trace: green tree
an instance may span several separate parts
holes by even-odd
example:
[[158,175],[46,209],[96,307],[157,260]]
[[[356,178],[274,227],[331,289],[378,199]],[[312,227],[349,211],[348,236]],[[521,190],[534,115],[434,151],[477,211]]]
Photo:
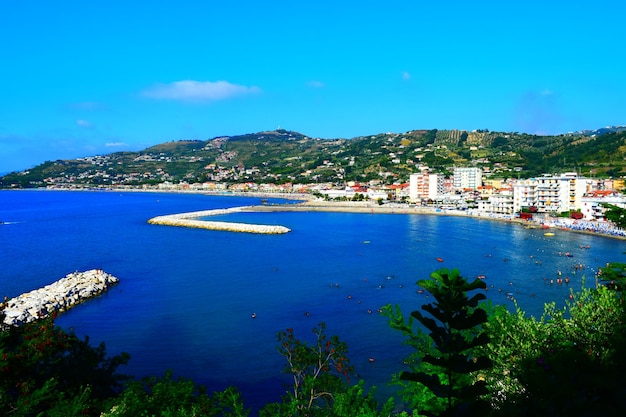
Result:
[[283,400],[282,404],[271,404],[264,410],[271,412],[266,416],[275,415],[316,415],[317,411],[329,408],[331,404],[335,393],[345,390],[346,386],[344,379],[348,380],[353,369],[347,356],[347,344],[334,335],[329,340],[325,334],[326,326],[323,322],[313,329],[315,337],[314,343],[310,344],[297,338],[292,327],[278,333],[279,352],[286,360],[284,372],[291,375],[292,379],[291,389]]
[[349,386],[349,379],[353,369],[347,356],[347,344],[335,336],[328,338],[326,334],[326,326],[323,322],[313,329],[314,339],[312,344],[298,339],[291,328],[278,333],[279,352],[286,360],[284,372],[292,377],[292,382],[288,391],[280,403],[267,404],[261,412],[261,417],[292,416],[304,416],[345,417],[360,416],[364,417],[389,416],[393,407],[393,400],[388,401],[380,411],[371,391],[365,395],[362,382]]
[[360,380],[357,384],[350,386],[346,390],[335,393],[333,402],[330,409],[325,411],[324,416],[329,417],[388,417],[393,415],[394,403],[392,398],[388,399],[379,410],[378,404],[374,397],[375,391],[373,389],[366,393],[364,387],[364,381]]
[[552,303],[546,304],[543,315],[539,319],[526,317],[520,309],[511,313],[502,306],[496,308],[486,327],[492,341],[486,347],[494,365],[488,379],[492,392],[492,416],[621,416],[626,414],[626,404],[623,399],[626,392],[626,384],[622,378],[626,369],[626,328],[622,294],[604,287],[594,289],[585,289],[578,293],[572,293],[571,301],[567,302],[565,308],[559,309]]
[[10,416],[20,416],[41,415],[44,411],[51,415],[56,415],[56,410],[67,415],[98,415],[102,403],[117,394],[121,384],[127,377],[117,373],[117,368],[128,361],[129,357],[126,353],[110,358],[106,356],[104,342],[97,347],[90,346],[88,337],[82,340],[54,325],[53,318],[47,318],[17,327],[10,327],[0,333],[0,414]]
[[129,417],[144,416],[181,417],[245,417],[249,415],[249,410],[245,409],[239,391],[232,387],[220,392],[216,392],[211,396],[206,393],[203,387],[196,385],[192,380],[181,378],[174,380],[171,371],[167,371],[163,377],[148,377],[141,380],[134,380],[129,383],[123,393],[109,407],[109,411],[102,413],[102,417]]
[[[449,270],[444,268],[432,273],[430,280],[421,280],[416,282],[435,298],[435,302],[423,305],[422,309],[430,315],[428,316],[414,310],[406,321],[398,306],[394,310],[388,305],[385,310],[391,322],[392,327],[401,331],[410,338],[408,344],[416,348],[422,358],[410,357],[407,363],[412,367],[412,371],[401,372],[399,379],[417,384],[418,388],[408,391],[418,395],[414,403],[426,415],[452,416],[463,415],[477,415],[488,410],[488,403],[479,397],[488,393],[484,378],[478,373],[491,367],[491,360],[486,356],[476,355],[477,349],[489,343],[489,338],[481,327],[487,320],[487,312],[477,304],[486,298],[483,293],[478,293],[469,298],[467,292],[486,288],[486,284],[479,279],[469,282],[461,276],[457,269]],[[419,321],[429,333],[427,334],[419,328],[414,331],[414,320]]]
[[605,214],[606,219],[614,223],[618,227],[622,228],[626,228],[626,208],[622,208],[611,204],[603,204],[606,209]]

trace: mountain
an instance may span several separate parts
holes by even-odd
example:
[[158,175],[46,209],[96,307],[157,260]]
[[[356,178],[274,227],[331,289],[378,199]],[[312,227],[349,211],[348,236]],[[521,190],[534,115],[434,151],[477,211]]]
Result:
[[484,168],[485,174],[500,177],[531,177],[544,173],[575,172],[596,177],[617,177],[623,175],[626,164],[626,128],[616,127],[607,133],[593,134],[589,131],[550,136],[542,136],[513,132],[505,132],[446,130],[415,130],[403,133],[383,133],[349,139],[326,139],[312,138],[297,132],[282,130],[218,137],[206,140],[184,140],[162,143],[138,152],[122,152],[70,160],[48,161],[26,171],[0,176],[0,188],[25,188],[64,184],[97,186],[157,184],[165,181],[190,183],[211,181],[231,183],[242,182],[303,183],[381,180],[386,183],[405,182],[418,165],[426,165],[438,172],[449,173],[454,166],[478,166]]
[[626,126],[608,126],[602,128],[591,130],[585,130],[578,132],[577,133],[581,135],[588,136],[595,136],[602,135],[608,133],[616,133],[626,131]]

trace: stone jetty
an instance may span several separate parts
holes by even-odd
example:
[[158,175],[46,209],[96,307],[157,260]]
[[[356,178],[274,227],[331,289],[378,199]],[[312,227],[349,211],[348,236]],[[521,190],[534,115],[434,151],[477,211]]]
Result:
[[246,206],[244,207],[237,207],[225,209],[208,210],[161,216],[155,217],[148,220],[150,224],[200,228],[212,230],[250,233],[271,234],[282,234],[290,232],[289,228],[277,225],[264,225],[241,223],[213,221],[199,220],[199,218],[233,213],[243,211],[250,211],[251,207]]
[[111,286],[119,282],[118,278],[99,269],[95,269],[82,272],[74,272],[57,281],[42,288],[25,293],[17,297],[9,299],[3,303],[4,307],[4,322],[0,324],[0,328],[28,323],[40,318],[44,318],[55,312],[62,312],[104,292]]

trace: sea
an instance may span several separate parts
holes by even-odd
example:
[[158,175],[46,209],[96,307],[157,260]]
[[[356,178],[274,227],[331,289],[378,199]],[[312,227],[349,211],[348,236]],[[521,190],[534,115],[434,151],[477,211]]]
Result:
[[[194,194],[103,191],[0,191],[0,296],[13,297],[56,281],[71,272],[99,268],[118,277],[121,282],[106,293],[58,316],[56,324],[82,337],[87,336],[93,345],[105,342],[108,355],[129,352],[131,360],[119,371],[139,377],[163,374],[170,369],[176,377],[191,378],[212,392],[236,385],[254,416],[265,403],[279,401],[289,381],[283,357],[278,353],[277,332],[291,327],[301,340],[313,343],[312,329],[324,321],[328,335],[336,335],[347,344],[356,375],[376,390],[379,400],[396,394],[396,388],[389,385],[392,375],[404,369],[402,361],[409,352],[403,335],[391,328],[379,309],[386,304],[398,305],[405,315],[432,301],[426,293],[419,293],[416,282],[441,268],[458,268],[464,277],[485,279],[488,300],[494,305],[519,306],[530,316],[541,316],[545,302],[565,306],[570,292],[595,286],[595,272],[608,262],[625,262],[626,241],[553,229],[554,236],[546,236],[544,229],[527,229],[518,224],[460,216],[307,212],[241,212],[210,218],[216,220],[287,226],[292,232],[278,236],[151,225],[146,221],[154,216],[193,211],[262,204],[295,203],[288,200]],[[559,277],[569,283],[556,283]]]

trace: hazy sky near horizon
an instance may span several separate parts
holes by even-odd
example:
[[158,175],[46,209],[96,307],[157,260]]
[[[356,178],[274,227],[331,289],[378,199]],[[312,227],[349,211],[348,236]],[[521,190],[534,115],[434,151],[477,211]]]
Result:
[[626,14],[626,3],[618,0],[575,1],[424,1],[420,0],[358,1],[254,1],[248,0],[214,1],[44,0],[18,1],[0,0],[0,173],[26,169],[45,161],[140,149],[170,140],[210,138],[284,128],[319,138],[347,138],[384,132],[404,132],[416,129],[482,129],[550,134],[626,124],[626,36],[619,19]]

